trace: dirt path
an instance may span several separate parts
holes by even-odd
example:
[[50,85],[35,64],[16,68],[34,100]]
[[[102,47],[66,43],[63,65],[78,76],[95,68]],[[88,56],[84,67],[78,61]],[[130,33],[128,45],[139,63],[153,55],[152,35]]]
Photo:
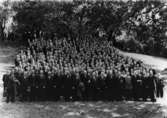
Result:
[[151,56],[142,54],[132,53],[120,51],[120,54],[122,54],[126,56],[127,56],[140,60],[142,60],[144,63],[149,65],[156,69],[161,70],[165,70],[163,69],[167,68],[167,59],[166,58]]

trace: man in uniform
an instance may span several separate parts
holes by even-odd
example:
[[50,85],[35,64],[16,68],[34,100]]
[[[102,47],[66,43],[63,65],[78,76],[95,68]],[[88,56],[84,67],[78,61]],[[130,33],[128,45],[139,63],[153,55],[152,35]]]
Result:
[[86,73],[87,72],[84,71],[80,72],[80,83],[81,85],[80,86],[82,94],[82,95],[83,98],[81,99],[86,100],[87,92],[86,94],[87,91],[86,90],[87,78]]
[[149,78],[147,73],[147,76],[143,77],[143,100],[146,101],[149,95]]
[[162,78],[157,78],[157,84],[156,82],[157,88],[156,86],[157,92],[157,97],[161,97],[162,98],[163,97],[163,93],[164,83]]
[[105,90],[105,96],[106,100],[113,100],[113,88],[112,90],[113,85],[113,81],[111,80],[113,80],[112,75],[112,71],[108,71],[107,74],[105,81],[106,85]]
[[85,92],[86,88],[85,87],[84,78],[82,74],[84,74],[80,72],[79,74],[78,87],[78,94],[79,100],[83,100],[81,101],[85,100]]
[[39,99],[43,101],[44,100],[46,99],[46,77],[44,72],[41,68],[39,75],[40,73],[39,78],[40,79],[38,85],[39,83],[39,96],[40,98]]
[[150,70],[149,83],[149,89],[150,97],[152,102],[156,102],[155,94],[156,92],[156,78],[155,73],[156,75],[155,70]]
[[125,89],[126,86],[124,85],[126,84],[125,81],[125,74],[124,76],[123,74],[119,76],[119,90],[118,88],[119,93],[118,98],[119,96],[118,100],[122,100],[126,98],[124,97],[128,97],[125,95],[127,95]]
[[94,76],[93,78],[94,75],[89,71],[91,70],[86,70],[88,71],[87,78],[88,79],[87,83],[88,85],[87,86],[88,100],[91,100],[92,101],[95,93],[94,92],[95,87],[94,82],[94,78],[93,80]]
[[112,78],[113,86],[112,88],[113,92],[113,99],[117,101],[120,100],[120,96],[121,90],[120,83],[119,79],[120,81],[119,77],[120,79],[120,73],[117,73],[119,72],[115,70],[114,72],[113,70],[113,77],[112,75],[113,79]]
[[76,93],[77,95],[77,85],[76,87],[77,83],[76,78],[77,76],[75,72],[73,71],[72,70],[71,77],[71,81],[72,87],[71,85],[72,89],[71,87],[71,93],[72,101],[75,101],[77,98]]
[[99,78],[98,82],[99,80],[99,87],[100,89],[99,94],[99,98],[100,100],[104,100],[105,95],[104,92],[105,94],[105,89],[106,83],[105,82],[106,76],[104,71],[103,69],[101,73],[99,73],[98,77],[99,75],[98,80]]
[[8,74],[4,74],[3,77],[2,81],[3,79],[3,89],[4,89],[3,93],[3,97],[6,97],[7,92],[7,88],[8,78],[9,78]]
[[137,75],[136,74],[132,69],[131,72],[132,83],[133,91],[132,89],[133,99],[136,101],[138,99],[137,92]]
[[35,99],[35,71],[32,71],[31,75],[29,77],[30,91],[31,89],[30,94],[30,101],[34,101]]
[[12,70],[11,73],[10,73],[7,85],[7,102],[11,101],[14,102],[16,97],[16,88],[18,83],[19,85],[19,81],[15,78],[14,73]]

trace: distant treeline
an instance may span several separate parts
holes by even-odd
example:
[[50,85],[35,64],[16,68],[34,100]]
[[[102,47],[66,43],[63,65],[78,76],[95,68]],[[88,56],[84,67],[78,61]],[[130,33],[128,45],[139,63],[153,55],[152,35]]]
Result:
[[155,0],[153,1],[146,0],[138,1],[132,1],[130,0],[125,2],[123,1],[97,1],[75,0],[72,2],[45,1],[32,1],[26,0],[19,2],[13,2],[11,9],[16,13],[13,17],[13,22],[12,31],[9,36],[16,40],[16,39],[20,39],[25,42],[29,39],[43,35],[44,38],[52,38],[56,37],[61,38],[69,38],[69,41],[75,42],[93,37],[97,37],[98,40],[112,40],[114,46],[124,50],[149,54],[151,55],[166,56],[167,52],[167,40],[166,42],[167,34],[167,7],[166,3]]

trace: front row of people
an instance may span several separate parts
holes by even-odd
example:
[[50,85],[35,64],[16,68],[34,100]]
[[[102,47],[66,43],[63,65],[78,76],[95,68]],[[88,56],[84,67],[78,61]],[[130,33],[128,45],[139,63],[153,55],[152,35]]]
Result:
[[67,72],[63,73],[63,72],[56,73],[48,72],[43,72],[42,70],[39,72],[34,72],[27,76],[25,73],[16,73],[13,71],[7,74],[4,74],[3,78],[4,86],[4,95],[6,98],[7,102],[11,101],[13,102],[17,99],[24,101],[43,101],[48,100],[55,101],[59,100],[72,101],[79,101],[77,100],[86,101],[93,101],[102,100],[106,101],[121,100],[142,100],[146,101],[149,97],[154,103],[156,101],[156,97],[163,97],[163,83],[162,79],[158,79],[155,75],[154,71],[150,70],[149,76],[140,76],[136,74],[130,76],[120,75],[114,71],[105,73],[101,71],[89,72],[84,72],[78,71],[69,73]]

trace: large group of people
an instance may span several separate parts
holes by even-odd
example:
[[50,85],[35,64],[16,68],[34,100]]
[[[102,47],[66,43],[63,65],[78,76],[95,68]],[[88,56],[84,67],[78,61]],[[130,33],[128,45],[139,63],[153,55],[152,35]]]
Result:
[[22,50],[16,55],[15,64],[14,68],[3,77],[4,85],[4,97],[5,95],[8,101],[14,101],[17,99],[24,101],[31,100],[29,101],[48,100],[63,100],[67,101],[86,100],[94,101],[99,100],[148,100],[149,97],[152,101],[156,101],[156,96],[163,96],[163,85],[162,81],[156,77],[156,71],[152,69],[139,60],[136,60],[132,58],[121,55],[117,49],[112,46],[112,42],[110,41],[95,39],[87,39],[80,41],[73,41],[67,38],[58,39],[56,38],[50,39],[46,39],[42,37],[36,37],[28,41],[29,45],[28,48]]

